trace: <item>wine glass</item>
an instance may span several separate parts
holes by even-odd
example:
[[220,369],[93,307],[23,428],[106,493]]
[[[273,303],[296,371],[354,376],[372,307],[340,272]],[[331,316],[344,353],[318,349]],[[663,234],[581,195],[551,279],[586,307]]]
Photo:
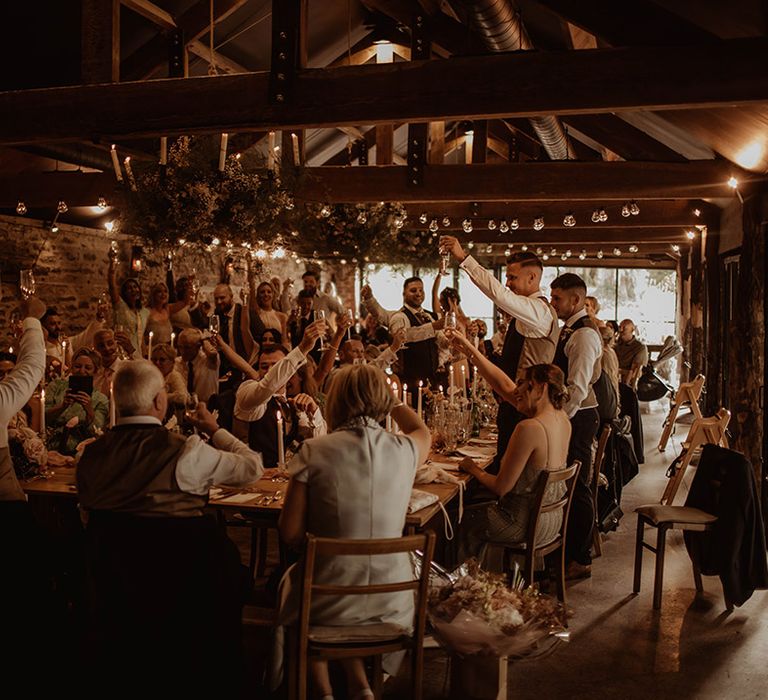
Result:
[[[317,320],[326,321],[326,312],[323,310],[317,310],[315,315]],[[320,337],[320,341],[319,348],[322,352],[325,349],[324,338],[324,330]]]
[[353,309],[348,308],[346,311],[346,316],[350,324],[347,330],[347,335],[348,339],[351,339],[352,331],[352,327],[354,326],[355,318]]
[[23,298],[27,299],[35,294],[36,286],[34,275],[32,269],[24,269],[20,271],[20,290]]
[[[128,360],[129,358],[125,350],[118,340],[117,344],[118,350],[118,358],[121,360]],[[127,334],[127,327],[121,324],[114,324],[114,334]]]
[[455,331],[457,328],[457,316],[455,311],[449,311],[445,316],[445,329]]
[[219,334],[220,330],[220,316],[214,314],[209,317],[209,330],[213,335]]

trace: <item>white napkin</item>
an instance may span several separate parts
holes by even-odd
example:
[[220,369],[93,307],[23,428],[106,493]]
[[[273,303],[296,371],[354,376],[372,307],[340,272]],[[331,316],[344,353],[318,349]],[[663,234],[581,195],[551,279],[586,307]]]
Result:
[[476,458],[483,458],[493,456],[495,453],[495,449],[491,448],[485,448],[465,446],[457,449],[458,453],[467,457]]

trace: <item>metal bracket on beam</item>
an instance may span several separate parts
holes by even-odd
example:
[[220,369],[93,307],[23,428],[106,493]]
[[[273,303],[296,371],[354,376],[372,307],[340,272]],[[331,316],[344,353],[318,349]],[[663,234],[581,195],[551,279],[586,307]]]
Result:
[[174,78],[185,77],[185,62],[186,64],[184,34],[182,29],[178,28],[172,30],[169,34],[169,77]]
[[431,43],[426,30],[426,18],[424,12],[418,12],[414,14],[411,26],[411,60],[429,60],[431,53]]
[[411,188],[420,187],[423,183],[424,168],[426,164],[427,156],[428,130],[429,126],[428,123],[419,123],[417,124],[409,124],[408,129],[408,145],[407,170],[408,186]]
[[368,147],[367,143],[365,139],[359,139],[356,143],[357,149],[357,153],[359,165],[363,166],[368,165]]
[[290,101],[294,76],[299,65],[300,18],[301,14],[299,2],[292,1],[288,2],[273,2],[272,25],[272,43],[270,68],[269,97],[271,103],[286,103]]

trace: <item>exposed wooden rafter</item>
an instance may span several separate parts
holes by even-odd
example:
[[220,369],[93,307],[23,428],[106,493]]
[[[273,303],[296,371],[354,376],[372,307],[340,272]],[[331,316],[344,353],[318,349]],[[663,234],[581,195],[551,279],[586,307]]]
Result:
[[[759,67],[768,51],[768,38],[727,40],[712,46],[705,52],[691,52],[688,47],[645,47],[557,53],[529,52],[299,71],[294,79],[293,100],[272,104],[267,101],[269,75],[264,73],[0,93],[0,138],[3,143],[28,143],[37,141],[128,136],[155,136],[163,133],[260,130],[267,128],[302,128],[385,123],[395,121],[419,122],[450,118],[467,119],[544,114],[591,113],[660,108],[705,107],[719,104],[768,103],[768,73]],[[692,74],[706,75],[706,80],[689,80]]]

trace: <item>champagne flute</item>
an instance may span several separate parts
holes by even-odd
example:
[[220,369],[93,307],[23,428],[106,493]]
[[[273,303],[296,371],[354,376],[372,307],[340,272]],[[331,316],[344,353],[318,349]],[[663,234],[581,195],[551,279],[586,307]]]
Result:
[[20,272],[20,282],[19,284],[21,293],[23,298],[27,299],[35,294],[36,286],[33,270],[31,269],[22,269]]
[[[317,310],[315,315],[317,320],[326,321],[326,312],[323,310]],[[319,349],[324,352],[325,347],[324,338],[325,330],[324,329],[320,337],[320,342]]]
[[[125,350],[121,344],[117,341],[118,351],[118,358],[121,360],[125,360],[129,359],[127,354]],[[127,330],[125,326],[121,324],[114,324],[114,330],[115,334],[119,333],[123,334],[127,334]]]
[[354,311],[349,308],[346,311],[346,315],[348,319],[350,324],[347,330],[347,339],[351,339],[352,332],[352,328],[354,324],[355,319],[354,315]]
[[440,258],[440,263],[439,274],[443,276],[448,276],[450,273],[450,268],[451,252],[446,248],[443,247],[439,248]]
[[457,316],[455,311],[448,311],[445,316],[445,322],[444,326],[446,330],[451,330],[455,331],[457,328]]
[[217,314],[212,314],[209,318],[209,329],[210,333],[215,335],[220,333],[220,318]]

